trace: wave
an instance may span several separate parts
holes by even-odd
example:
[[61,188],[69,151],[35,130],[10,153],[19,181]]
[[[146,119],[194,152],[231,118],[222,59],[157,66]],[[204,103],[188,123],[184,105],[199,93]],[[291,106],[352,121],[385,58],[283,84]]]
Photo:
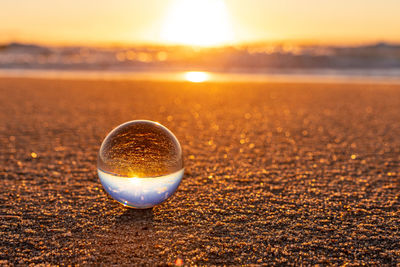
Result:
[[200,70],[222,72],[281,72],[297,70],[333,70],[348,71],[361,70],[381,70],[400,69],[400,45],[383,43],[360,46],[297,46],[284,44],[280,45],[253,45],[212,48],[195,48],[180,46],[153,46],[119,47],[59,46],[44,46],[32,44],[12,43],[0,46],[0,69],[80,70],[107,70],[122,71],[155,70],[160,71],[169,70]]

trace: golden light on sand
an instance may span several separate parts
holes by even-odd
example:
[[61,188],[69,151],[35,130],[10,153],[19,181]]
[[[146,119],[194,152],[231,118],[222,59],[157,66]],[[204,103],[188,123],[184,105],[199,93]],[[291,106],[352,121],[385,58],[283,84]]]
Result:
[[161,38],[166,42],[174,44],[179,44],[199,46],[214,46],[227,44],[233,41],[233,34],[226,6],[223,0],[175,0],[170,9],[165,20]]
[[209,74],[205,72],[193,71],[189,72],[187,72],[184,74],[185,80],[186,80],[190,82],[198,83],[203,82],[209,80]]

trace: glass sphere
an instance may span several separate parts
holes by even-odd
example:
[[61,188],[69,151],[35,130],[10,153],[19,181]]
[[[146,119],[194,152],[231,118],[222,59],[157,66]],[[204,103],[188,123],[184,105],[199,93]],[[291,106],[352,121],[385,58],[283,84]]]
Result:
[[182,179],[184,173],[182,151],[181,147],[177,139],[172,132],[160,124],[155,122],[144,120],[136,120],[122,124],[110,132],[104,140],[101,146],[98,157],[98,175],[103,186],[109,195],[123,205],[140,209],[149,208],[161,203],[171,196],[177,189]]

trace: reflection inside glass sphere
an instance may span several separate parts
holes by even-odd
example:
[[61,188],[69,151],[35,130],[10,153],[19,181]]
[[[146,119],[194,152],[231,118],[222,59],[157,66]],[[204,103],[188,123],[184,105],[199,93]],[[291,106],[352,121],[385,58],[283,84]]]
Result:
[[103,142],[101,146],[98,158],[98,174],[101,182],[105,190],[116,200],[124,205],[135,208],[149,208],[164,201],[172,195],[179,185],[184,173],[182,152],[181,147],[176,137],[165,127],[156,122],[141,120],[124,123],[109,133]]

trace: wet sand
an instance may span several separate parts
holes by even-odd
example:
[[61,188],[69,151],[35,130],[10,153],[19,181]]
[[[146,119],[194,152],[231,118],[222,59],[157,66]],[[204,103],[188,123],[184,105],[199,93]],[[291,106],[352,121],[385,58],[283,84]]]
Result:
[[[13,264],[137,264],[160,265],[179,263],[187,265],[226,264],[230,265],[253,264],[377,264],[395,265],[400,259],[400,85],[318,84],[272,83],[268,84],[228,83],[204,84],[125,81],[85,81],[0,78],[0,265]],[[113,127],[133,119],[148,119],[160,122],[174,132],[183,147],[186,173],[177,193],[166,202],[149,210],[127,209],[111,199],[102,188],[96,173],[97,153],[102,140]]]

